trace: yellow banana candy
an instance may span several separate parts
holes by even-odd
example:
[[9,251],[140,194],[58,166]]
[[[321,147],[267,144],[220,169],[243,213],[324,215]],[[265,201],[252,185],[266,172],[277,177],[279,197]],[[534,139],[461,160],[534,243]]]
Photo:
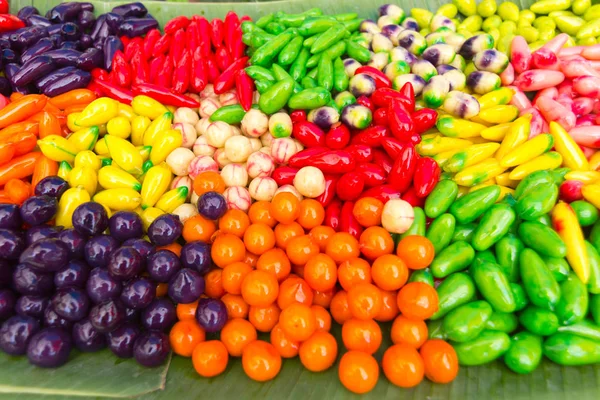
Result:
[[145,162],[149,159],[151,154],[152,148],[151,146],[137,146],[136,149],[138,149],[139,153],[142,158],[143,162]]
[[162,132],[171,128],[172,118],[173,120],[173,114],[170,112],[166,112],[161,115],[152,121],[144,133],[143,144],[145,146],[152,146],[158,134]]
[[519,113],[518,108],[512,105],[497,105],[481,110],[478,116],[480,119],[487,123],[497,124],[508,123],[514,121],[518,117]]
[[[499,202],[505,198],[505,196],[509,194],[514,195],[515,191],[513,188],[508,187],[500,185],[496,185],[501,189],[500,195],[496,202]],[[469,189],[469,193],[483,187],[488,186],[490,186],[494,183],[487,183],[486,181],[486,183],[474,186]]]
[[583,186],[582,190],[582,194],[585,200],[593,204],[596,208],[600,208],[600,184],[599,183]]
[[57,176],[58,176],[64,180],[67,181],[70,173],[72,169],[72,167],[68,162],[64,161],[63,161],[59,163],[59,166]]
[[97,172],[102,166],[102,162],[98,156],[93,152],[89,150],[84,151],[80,151],[75,158],[74,163],[75,167],[87,167],[92,169]]
[[507,87],[503,87],[492,91],[483,95],[478,98],[478,101],[480,105],[480,109],[483,110],[495,106],[499,106],[509,104],[514,94],[513,90]]
[[141,197],[139,193],[132,189],[127,189],[121,188],[119,189],[107,189],[96,194],[93,198],[93,200],[107,207],[112,210],[121,211],[131,211],[138,207],[141,203]]
[[67,139],[77,150],[77,151],[92,150],[96,144],[99,136],[99,127],[95,126],[84,128],[85,129],[80,129],[70,135]]
[[506,168],[501,166],[495,158],[489,158],[475,165],[466,168],[455,175],[453,179],[458,185],[470,187],[478,184],[484,182],[489,179],[494,178],[504,172]]
[[510,174],[511,173],[507,172],[496,176],[495,180],[498,185],[500,186],[504,186],[515,189],[518,185],[519,181],[518,180],[514,180],[510,178]]
[[172,179],[172,175],[171,171],[167,165],[163,163],[152,167],[146,172],[142,185],[141,194],[142,198],[142,202],[141,204],[143,209],[154,206],[160,197],[166,192],[170,185]]
[[465,148],[473,144],[471,141],[464,139],[450,138],[441,136],[438,136],[426,139],[423,139],[416,147],[417,151],[420,155],[427,156],[433,156],[440,153],[453,150],[460,150]]
[[165,113],[169,111],[166,107],[159,102],[148,96],[143,95],[139,95],[134,97],[131,104],[133,111],[137,114],[148,118],[152,120],[157,118]]
[[167,157],[172,151],[181,146],[182,142],[182,135],[180,131],[175,129],[170,129],[160,133],[156,138],[152,147],[152,150],[150,154],[150,160],[154,166],[166,160]]
[[564,129],[561,125],[553,121],[551,121],[549,125],[550,133],[554,139],[554,146],[556,151],[561,154],[564,166],[573,170],[584,171],[589,170],[589,163],[583,152],[579,146]]
[[468,139],[468,138],[480,136],[481,131],[487,128],[485,125],[470,121],[449,116],[445,116],[437,119],[436,128],[444,135],[448,137]]
[[94,152],[99,156],[110,156],[107,145],[105,140],[99,140],[96,144],[94,148]]
[[541,134],[527,141],[516,147],[503,157],[500,161],[501,166],[510,167],[519,165],[531,160],[543,154],[551,149],[554,143],[553,137],[549,134]]
[[118,189],[123,188],[132,189],[139,192],[142,187],[141,183],[136,178],[130,174],[115,166],[105,166],[100,169],[98,173],[98,181],[101,187],[105,189]]
[[79,118],[80,113],[72,113],[67,115],[67,127],[69,128],[71,132],[74,132],[80,129],[81,129],[81,127],[75,124],[76,119]]
[[538,157],[537,157],[530,161],[520,165],[512,170],[509,175],[509,178],[513,180],[520,180],[524,178],[528,175],[536,171],[557,168],[561,165],[563,160],[561,155],[556,152],[548,152]]
[[115,163],[124,170],[134,175],[138,175],[142,173],[142,167],[143,161],[141,155],[134,145],[127,141],[118,137],[110,135],[106,135],[104,138],[109,153],[114,163]]
[[65,191],[59,201],[55,221],[56,226],[62,226],[66,228],[70,228],[73,226],[72,221],[72,217],[73,213],[78,206],[86,202],[90,202],[90,195],[85,189],[78,187],[73,187]]
[[587,184],[596,183],[600,182],[600,171],[595,171],[592,170],[588,171],[571,171],[565,175],[565,180],[575,180],[580,181],[587,185]]
[[126,117],[118,116],[109,121],[106,126],[107,132],[109,134],[125,139],[129,138],[131,131],[131,123]]
[[507,123],[503,124],[492,126],[481,131],[481,137],[490,141],[501,142],[504,138],[510,129],[512,123]]
[[73,162],[77,153],[77,149],[66,139],[61,136],[55,135],[50,135],[37,141],[38,146],[44,155],[52,160],[59,162],[64,161]]
[[132,119],[131,125],[131,130],[132,128],[130,140],[135,146],[139,146],[143,145],[144,135],[145,132],[151,124],[151,120],[147,117],[141,116],[137,116]]
[[600,151],[598,151],[590,157],[589,162],[589,166],[590,170],[594,170],[596,171],[600,170]]
[[163,194],[154,206],[158,208],[166,213],[172,213],[176,208],[185,203],[188,195],[189,190],[186,186],[182,186],[171,190]]
[[93,101],[85,107],[85,108],[74,122],[78,127],[85,127],[98,126],[107,123],[110,119],[114,118],[118,115],[119,107],[119,102],[107,97],[102,97]]
[[552,224],[554,229],[565,243],[567,250],[566,258],[574,272],[584,284],[587,284],[590,276],[590,262],[586,247],[583,233],[575,212],[569,204],[562,202],[558,202],[552,211]]
[[526,141],[527,141],[530,131],[531,113],[524,116],[517,118],[511,125],[510,129],[502,141],[499,149],[496,154],[496,159],[500,160],[513,149]]
[[487,143],[485,144],[475,144],[454,154],[443,166],[443,170],[447,172],[458,172],[472,165],[474,165],[484,160],[493,156],[500,146],[498,143]]
[[123,117],[127,119],[128,121],[132,121],[136,116],[136,114],[133,109],[130,105],[124,104],[119,102],[118,105],[118,117]]
[[155,207],[148,207],[141,212],[140,216],[142,220],[144,231],[147,231],[149,227],[155,219],[161,215],[165,214],[165,212]]
[[447,151],[440,153],[439,153],[432,157],[438,164],[442,169],[443,167],[448,160],[456,154],[460,152],[462,150],[449,150],[451,151]]
[[98,180],[96,173],[92,168],[86,167],[81,167],[75,166],[69,174],[68,184],[72,187],[79,187],[84,188],[92,197],[96,192],[97,188]]

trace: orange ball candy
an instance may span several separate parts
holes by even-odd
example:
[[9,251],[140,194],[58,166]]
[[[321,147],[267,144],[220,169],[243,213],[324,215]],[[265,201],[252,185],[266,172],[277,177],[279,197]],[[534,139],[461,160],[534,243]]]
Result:
[[330,312],[333,318],[338,324],[342,324],[349,319],[352,318],[352,313],[350,312],[348,300],[348,295],[345,289],[337,292],[334,296],[331,301],[330,308]]
[[275,276],[267,272],[255,270],[247,274],[242,283],[241,288],[241,294],[244,300],[251,306],[266,307],[275,302],[277,299],[279,292],[279,285]]
[[308,260],[304,268],[304,278],[312,289],[325,292],[333,289],[337,282],[337,266],[334,260],[325,254],[317,254]]
[[317,305],[312,305],[311,308],[314,314],[317,325],[316,330],[326,331],[330,331],[331,327],[331,315],[324,307]]
[[278,322],[280,314],[280,308],[276,304],[272,304],[266,307],[261,307],[251,306],[248,313],[248,319],[257,330],[261,332],[270,332],[273,328]]
[[348,292],[348,304],[350,312],[354,318],[363,319],[373,319],[378,315],[382,307],[381,290],[374,285],[366,283],[362,283],[352,287]]
[[426,323],[422,320],[416,319],[410,319],[403,315],[399,315],[393,322],[391,330],[391,339],[394,344],[405,344],[417,349],[421,347],[428,337],[428,331]]
[[302,227],[296,222],[291,222],[293,223],[285,224],[281,223],[276,226],[274,230],[275,235],[276,239],[276,243],[277,247],[285,250],[290,240],[296,237],[304,235],[304,231]]
[[255,254],[260,255],[271,249],[275,246],[275,235],[272,229],[268,225],[261,223],[254,223],[247,228],[244,234],[243,240],[247,250]]
[[317,291],[313,291],[314,297],[313,295],[313,300],[312,304],[326,308],[329,308],[334,295],[335,295],[336,291],[335,287],[334,289],[324,292]]
[[305,199],[300,202],[298,208],[298,212],[297,221],[304,229],[309,230],[321,225],[324,219],[325,213],[324,207],[317,201],[313,199]]
[[204,276],[205,282],[205,289],[204,294],[211,298],[221,298],[225,293],[222,283],[222,269],[218,268],[210,271]]
[[340,264],[338,270],[338,280],[343,289],[347,291],[354,286],[361,283],[371,283],[372,279],[371,272],[371,267],[366,260],[359,258],[354,258],[345,261]]
[[176,310],[177,317],[179,321],[188,320],[194,320],[196,311],[198,304],[198,300],[194,302],[186,304],[180,303],[177,305]]
[[410,282],[403,287],[398,293],[397,301],[400,312],[406,317],[411,318],[425,320],[431,317],[438,309],[438,296],[434,287],[422,282]]
[[243,281],[247,274],[252,271],[252,267],[247,264],[243,262],[236,262],[226,266],[223,270],[221,280],[222,278],[222,282],[223,288],[226,292],[231,294],[238,295],[241,293],[241,286]]
[[416,386],[423,380],[424,374],[424,364],[422,359],[416,349],[405,344],[395,344],[387,349],[384,354],[382,361],[382,367],[385,375],[391,383],[403,388],[410,388]]
[[298,341],[291,340],[285,333],[278,323],[270,332],[270,340],[271,344],[275,347],[279,354],[284,358],[292,358],[298,355],[300,344]]
[[379,257],[372,263],[371,272],[373,281],[380,289],[390,291],[399,289],[405,285],[409,276],[409,272],[403,260],[398,256],[391,254],[387,254]]
[[399,313],[399,309],[397,303],[397,293],[394,291],[387,291],[381,290],[382,300],[382,307],[380,311],[375,318],[375,320],[381,322],[385,322],[394,320]]
[[335,362],[337,356],[338,350],[337,342],[333,335],[324,331],[318,331],[300,345],[299,354],[302,365],[310,371],[315,372],[323,371],[331,367]]
[[246,249],[242,240],[238,237],[232,234],[222,234],[217,236],[211,247],[211,257],[214,263],[219,267],[223,268],[229,264],[236,262],[242,262],[245,258]]
[[375,353],[380,347],[382,340],[382,333],[379,324],[373,320],[361,320],[354,318],[345,321],[342,327],[342,339],[345,346],[348,350],[355,350],[365,352],[369,354]]
[[295,275],[291,275],[280,284],[277,302],[278,306],[283,310],[293,303],[301,303],[310,306],[313,302],[313,291],[305,280]]
[[222,329],[220,333],[220,338],[231,356],[237,357],[241,356],[245,346],[257,339],[257,333],[255,327],[247,320],[239,318],[235,318],[229,320]]
[[296,220],[299,210],[299,200],[294,194],[287,192],[281,192],[276,194],[271,201],[270,208],[270,213],[276,221],[286,224],[289,224]]
[[437,339],[425,341],[420,350],[420,354],[424,362],[425,376],[430,380],[435,383],[445,384],[450,382],[455,379],[459,371],[459,367],[457,355],[453,347],[445,341]]
[[249,311],[249,305],[243,300],[242,296],[238,295],[234,295],[227,293],[221,297],[221,299],[225,305],[227,309],[228,316],[230,319],[235,318],[247,318]]
[[219,229],[220,233],[225,233],[232,234],[236,236],[241,238],[250,224],[250,220],[247,214],[241,210],[233,209],[229,209],[219,220]]
[[274,346],[271,344],[261,340],[255,340],[245,346],[242,355],[242,367],[247,376],[256,381],[263,382],[268,381],[276,377],[281,369],[282,362],[281,357]]
[[200,241],[209,242],[211,238],[216,231],[216,225],[213,221],[206,219],[200,215],[196,215],[188,219],[187,219],[183,225],[182,236],[186,242]]
[[403,259],[409,269],[414,270],[424,269],[430,265],[434,258],[435,254],[434,247],[430,240],[425,237],[416,235],[409,235],[400,240],[397,247],[397,255]]
[[266,201],[257,201],[251,205],[247,215],[252,223],[262,223],[267,225],[272,228],[277,224],[277,220],[274,219],[270,212],[270,202]]
[[383,227],[374,226],[366,229],[362,232],[359,238],[359,244],[361,253],[369,260],[373,260],[385,254],[392,254],[394,250],[394,242],[389,232],[387,232]]
[[379,366],[376,360],[370,355],[366,353],[358,351],[348,351],[341,358],[338,369],[338,375],[342,385],[352,392],[359,394],[363,394],[371,391],[377,384],[379,376]]
[[309,259],[318,254],[319,254],[319,247],[308,234],[296,237],[292,238],[287,244],[286,249],[286,253],[289,259],[292,264],[303,265],[307,263]]
[[317,244],[319,247],[321,252],[325,252],[326,246],[331,236],[335,234],[335,230],[328,226],[317,226],[310,230],[309,234]]
[[329,240],[326,246],[326,254],[330,256],[337,263],[341,263],[347,260],[359,257],[360,251],[358,242],[351,234],[344,232],[337,232]]
[[292,340],[301,342],[306,340],[316,331],[316,321],[315,316],[310,306],[298,303],[294,303],[282,310],[279,320],[279,324],[287,336]]
[[256,269],[274,274],[279,282],[283,281],[284,279],[288,277],[291,271],[291,265],[286,253],[281,249],[275,248],[267,251],[260,255],[256,265]]
[[194,368],[198,374],[204,377],[213,377],[221,374],[226,369],[229,357],[227,349],[221,341],[215,340],[200,342],[194,349],[192,355],[192,361]]
[[225,190],[225,183],[219,172],[211,171],[204,171],[197,175],[193,183],[193,189],[195,193],[199,196],[207,192],[215,191],[222,194]]
[[381,225],[381,219],[384,203],[377,199],[370,197],[365,197],[356,201],[353,208],[353,214],[359,224],[364,227],[378,226]]
[[188,320],[178,321],[171,329],[169,336],[171,347],[176,354],[186,357],[191,357],[194,349],[199,343],[205,341],[205,332],[198,324],[195,319],[190,319]]

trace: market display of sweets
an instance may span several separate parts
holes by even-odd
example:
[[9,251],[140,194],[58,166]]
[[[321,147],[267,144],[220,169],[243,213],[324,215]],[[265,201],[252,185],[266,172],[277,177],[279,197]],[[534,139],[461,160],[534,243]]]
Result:
[[[587,1],[540,0],[524,11],[510,2],[459,0],[433,11],[384,4],[373,21],[354,13],[328,15],[316,7],[294,15],[278,10],[254,20],[231,11],[222,19],[178,15],[161,28],[142,3],[120,5],[98,16],[90,3],[63,3],[44,13],[26,6],[15,16],[0,14],[4,74],[0,101],[0,349],[11,355],[24,355],[37,367],[58,367],[68,362],[72,349],[91,353],[107,347],[119,358],[132,358],[146,367],[162,366],[170,353],[191,359],[190,366],[202,377],[218,376],[239,357],[246,376],[261,383],[278,377],[284,358],[298,357],[302,366],[315,373],[335,367],[342,385],[356,394],[372,391],[382,375],[393,385],[410,389],[424,380],[449,384],[464,368],[499,361],[516,374],[533,373],[544,358],[563,366],[600,364],[600,43],[600,7]],[[381,349],[387,331],[393,344]]]

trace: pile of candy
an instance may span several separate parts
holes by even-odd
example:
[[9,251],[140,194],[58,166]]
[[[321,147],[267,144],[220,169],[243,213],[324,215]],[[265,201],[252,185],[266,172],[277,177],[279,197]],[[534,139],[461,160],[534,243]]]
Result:
[[[275,379],[282,367],[282,358],[298,357],[305,368],[316,373],[337,365],[340,382],[353,393],[367,393],[376,386],[381,371],[392,384],[405,388],[417,386],[425,377],[436,384],[452,382],[462,367],[502,360],[515,374],[533,373],[544,357],[562,366],[600,363],[600,43],[600,8],[587,1],[540,0],[525,11],[508,2],[460,0],[436,10],[412,9],[409,16],[397,5],[380,6],[378,20],[363,20],[355,13],[328,15],[315,8],[296,15],[277,11],[253,21],[229,11],[224,20],[179,16],[160,29],[141,3],[122,5],[95,19],[89,3],[63,3],[42,16],[30,6],[11,19],[24,25],[2,31],[5,76],[0,82],[0,167],[0,349],[46,368],[67,363],[71,348],[91,352],[107,347],[119,357],[133,357],[146,367],[161,365],[170,352],[189,358],[200,377],[221,375],[232,358],[240,357],[244,372],[257,382]],[[392,344],[377,361],[385,323],[390,323]],[[341,344],[330,332],[334,324],[341,325]]]

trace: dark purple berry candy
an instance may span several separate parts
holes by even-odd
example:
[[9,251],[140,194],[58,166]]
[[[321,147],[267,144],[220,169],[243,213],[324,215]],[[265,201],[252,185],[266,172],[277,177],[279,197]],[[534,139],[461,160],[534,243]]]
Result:
[[155,281],[165,283],[169,282],[170,280],[181,267],[180,261],[176,254],[168,250],[159,250],[149,255],[146,261],[146,269],[151,278]]
[[50,294],[54,287],[52,274],[41,272],[34,269],[29,265],[25,264],[18,264],[13,273],[13,286],[16,291],[23,295],[39,295],[41,296]]
[[12,290],[6,289],[0,289],[0,320],[4,320],[8,318],[13,315],[14,315],[17,298],[15,294]]
[[141,310],[130,308],[126,308],[125,311],[126,317],[125,315],[125,320],[128,322],[139,323],[140,313],[141,315]]
[[194,269],[202,275],[206,274],[210,270],[211,264],[211,249],[209,245],[200,241],[188,242],[182,247],[180,259],[183,267]]
[[175,305],[169,300],[164,298],[159,298],[152,301],[141,313],[141,320],[142,324],[146,329],[151,330],[165,331],[171,328],[171,327],[177,320]]
[[20,213],[19,206],[14,204],[0,204],[0,229],[19,229],[22,224]]
[[77,288],[64,288],[58,290],[51,299],[51,304],[55,312],[60,316],[70,321],[75,322],[82,320],[87,314],[90,306],[90,302],[85,290]]
[[90,272],[89,266],[80,260],[72,260],[62,269],[54,274],[54,283],[56,288],[62,288],[71,287],[84,288],[88,279]]
[[112,331],[118,327],[124,320],[125,316],[125,311],[123,305],[111,300],[96,305],[91,308],[89,315],[89,319],[93,327],[100,333],[107,333]]
[[139,364],[148,367],[155,367],[161,365],[166,359],[171,349],[168,337],[164,333],[155,331],[149,331],[141,334],[136,340],[134,346],[134,357]]
[[25,242],[27,247],[34,243],[41,240],[48,239],[58,238],[62,230],[62,227],[51,226],[47,225],[40,225],[29,228],[25,233]]
[[0,329],[0,349],[10,355],[22,355],[26,353],[27,349],[27,345],[32,336],[40,329],[40,325],[37,319],[30,317],[17,315],[19,316],[14,316],[5,321]]
[[9,261],[0,259],[0,288],[4,288],[10,286],[11,282],[12,282],[13,266]]
[[169,297],[176,303],[187,304],[192,303],[200,298],[200,295],[204,294],[205,286],[205,282],[203,277],[199,273],[192,269],[188,268],[184,268],[176,273],[169,283],[168,290]]
[[212,220],[216,220],[222,216],[227,210],[227,202],[223,195],[219,193],[215,192],[206,192],[199,197],[197,204],[199,214],[205,218]]
[[68,183],[60,177],[56,176],[51,176],[44,178],[36,185],[35,190],[35,195],[38,196],[45,195],[53,197],[59,199],[62,195],[69,187]]
[[25,242],[21,235],[15,231],[7,229],[0,229],[0,259],[13,260],[18,260],[23,251],[25,247]]
[[145,259],[154,251],[154,247],[151,243],[146,240],[142,239],[129,239],[123,242],[123,246],[130,246],[134,248],[142,257],[145,264]]
[[134,349],[134,343],[141,333],[140,329],[136,324],[129,322],[125,322],[118,328],[107,334],[107,340],[108,348],[117,356],[121,358],[129,358],[133,357]]
[[163,214],[155,219],[148,228],[148,235],[152,243],[159,246],[163,246],[168,245],[176,241],[181,236],[182,232],[183,226],[178,216],[171,214]]
[[73,229],[67,229],[62,231],[61,231],[58,237],[69,249],[70,259],[82,259],[84,256],[84,252],[85,246],[87,242],[87,238],[79,233]]
[[120,298],[121,302],[127,307],[134,309],[143,309],[149,305],[155,297],[156,291],[156,284],[151,280],[142,276],[141,278],[136,278],[126,283],[123,288]]
[[121,242],[128,241],[126,240],[140,238],[143,234],[143,225],[140,216],[134,212],[126,211],[119,211],[111,216],[109,220],[109,228],[111,236]]
[[43,325],[47,327],[56,327],[63,328],[69,331],[71,330],[73,323],[63,318],[57,314],[54,310],[51,305],[48,305],[44,311],[43,321]]
[[226,305],[219,299],[203,298],[199,300],[199,302],[196,311],[196,319],[200,326],[207,332],[211,333],[220,331],[226,323],[228,318]]
[[84,256],[86,261],[90,267],[95,268],[99,267],[104,269],[107,266],[110,254],[118,248],[119,244],[115,239],[108,235],[100,235],[90,239],[86,244],[84,250]]
[[15,310],[18,315],[27,316],[32,317],[36,319],[43,319],[44,311],[49,304],[49,298],[41,296],[24,295],[20,297],[17,301],[15,306]]
[[115,278],[122,281],[130,279],[142,272],[143,268],[142,258],[138,252],[133,247],[127,246],[123,246],[116,250],[110,255],[107,269]]
[[30,363],[39,367],[54,368],[65,364],[68,360],[72,345],[71,335],[65,330],[60,328],[51,327],[45,328],[38,332],[31,338],[27,347],[27,356]]
[[105,208],[101,204],[94,202],[87,202],[78,206],[73,213],[72,220],[73,226],[75,230],[83,235],[90,236],[98,235],[105,231],[108,227],[108,216]]
[[19,259],[19,263],[24,263],[41,272],[55,272],[63,268],[68,262],[70,253],[68,248],[63,242],[58,239],[45,239],[34,243],[26,248],[21,255]]
[[34,226],[43,224],[53,219],[57,211],[58,204],[56,198],[45,195],[40,196],[33,196],[24,201],[20,209],[20,213],[22,221],[29,225]]
[[105,335],[100,333],[91,325],[90,321],[86,318],[74,324],[72,330],[72,336],[75,347],[81,351],[86,352],[95,352],[103,349],[106,345],[106,340]]
[[121,292],[122,288],[122,283],[111,275],[106,269],[100,268],[95,268],[90,273],[90,275],[86,284],[86,290],[89,297],[94,303],[100,303],[109,300],[117,299]]

